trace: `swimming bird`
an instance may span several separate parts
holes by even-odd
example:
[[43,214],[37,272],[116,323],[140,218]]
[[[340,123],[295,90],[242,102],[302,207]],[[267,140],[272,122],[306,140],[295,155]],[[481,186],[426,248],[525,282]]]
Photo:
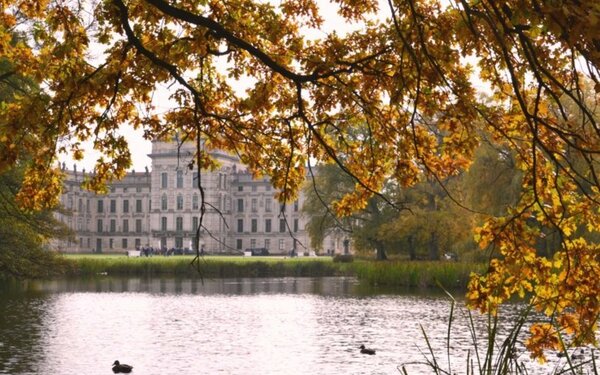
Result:
[[585,358],[584,351],[582,348],[579,353],[580,354],[574,353],[571,356],[572,361],[573,360],[581,360]]
[[375,355],[376,354],[375,350],[366,348],[364,347],[366,346],[362,345],[360,347],[360,353],[365,354],[371,355]]
[[125,364],[119,364],[121,363],[117,360],[115,360],[115,362],[113,364],[112,371],[115,373],[129,373],[131,372],[133,367],[129,365]]

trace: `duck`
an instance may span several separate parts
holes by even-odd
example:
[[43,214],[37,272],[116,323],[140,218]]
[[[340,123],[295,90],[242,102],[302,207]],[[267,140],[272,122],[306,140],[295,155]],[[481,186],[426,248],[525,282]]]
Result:
[[360,352],[361,354],[374,355],[376,354],[375,350],[367,348],[366,349],[364,345],[361,345],[360,348]]
[[121,363],[117,360],[115,360],[113,364],[112,371],[115,373],[129,373],[132,371],[133,367],[129,365],[125,364],[119,364]]
[[582,348],[579,352],[580,353],[573,353],[571,356],[571,360],[581,360],[585,358],[584,351]]

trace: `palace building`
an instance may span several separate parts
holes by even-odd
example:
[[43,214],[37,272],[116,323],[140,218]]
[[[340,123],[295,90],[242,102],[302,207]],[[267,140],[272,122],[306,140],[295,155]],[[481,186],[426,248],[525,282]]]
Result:
[[[109,194],[101,195],[82,189],[81,184],[86,177],[86,171],[68,170],[62,165],[66,175],[65,186],[61,200],[68,213],[56,215],[75,232],[75,241],[58,242],[55,247],[60,251],[80,253],[101,252],[117,253],[151,246],[154,250],[175,249],[179,252],[192,252],[199,222],[201,197],[198,185],[196,166],[191,163],[195,148],[193,144],[185,143],[178,147],[176,143],[155,141],[151,151],[152,168],[145,171],[128,173],[124,179],[111,183]],[[219,170],[201,172],[201,182],[205,192],[206,210],[203,220],[204,229],[200,233],[200,247],[207,253],[233,254],[252,249],[261,251],[265,249],[271,254],[289,255],[294,250],[298,254],[310,252],[308,235],[305,229],[307,219],[301,213],[303,197],[282,207],[274,196],[276,191],[272,188],[268,178],[254,179],[239,159],[223,152],[215,151],[210,154],[220,163]]]

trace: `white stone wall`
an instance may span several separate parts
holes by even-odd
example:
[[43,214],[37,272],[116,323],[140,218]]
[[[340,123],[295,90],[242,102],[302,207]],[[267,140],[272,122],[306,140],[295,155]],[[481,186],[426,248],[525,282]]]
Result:
[[[82,190],[79,186],[84,176],[82,172],[68,171],[61,203],[74,214],[58,216],[76,232],[77,241],[54,244],[59,250],[69,252],[122,252],[136,248],[136,243],[143,247],[192,249],[193,238],[196,234],[194,226],[200,218],[200,190],[193,184],[198,172],[196,163],[191,164],[195,149],[193,143],[183,144],[178,150],[176,143],[154,141],[150,157],[152,161],[151,171],[130,173],[122,180],[113,183],[109,194],[102,196]],[[274,197],[275,191],[266,178],[254,179],[237,158],[222,152],[210,152],[220,165],[215,171],[202,171],[201,178],[207,204],[203,224],[208,229],[201,232],[200,243],[207,253],[240,253],[249,248],[267,248],[271,254],[288,255],[295,247],[297,255],[310,252],[308,236],[305,230],[306,220],[301,213],[303,196],[296,202],[287,203],[284,210]],[[136,200],[142,200],[142,212],[136,212]],[[136,232],[136,220],[142,220],[141,232]],[[98,201],[102,201],[103,212],[98,212]],[[78,210],[79,198],[84,208]],[[98,231],[99,219],[102,225],[102,231]],[[123,207],[124,201],[128,202],[128,210]],[[111,213],[111,201],[115,207]]]
[[[76,233],[74,241],[61,241],[53,244],[56,249],[67,252],[117,252],[135,248],[137,243],[141,246],[150,241],[150,217],[149,212],[150,174],[143,172],[129,173],[123,180],[114,182],[109,193],[105,195],[99,195],[82,189],[80,185],[87,176],[84,171],[65,170],[66,176],[65,185],[61,201],[67,212],[56,216]],[[138,199],[141,205],[138,213]],[[98,206],[102,207],[101,213]]]

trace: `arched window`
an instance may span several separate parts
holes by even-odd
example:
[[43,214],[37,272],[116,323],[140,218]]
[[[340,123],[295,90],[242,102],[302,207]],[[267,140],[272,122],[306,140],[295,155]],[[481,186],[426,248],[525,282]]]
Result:
[[183,197],[180,193],[179,195],[178,193],[176,203],[177,210],[182,210],[183,208]]
[[163,194],[161,198],[161,209],[163,210],[167,210],[168,207],[167,202],[167,195],[165,194]]

